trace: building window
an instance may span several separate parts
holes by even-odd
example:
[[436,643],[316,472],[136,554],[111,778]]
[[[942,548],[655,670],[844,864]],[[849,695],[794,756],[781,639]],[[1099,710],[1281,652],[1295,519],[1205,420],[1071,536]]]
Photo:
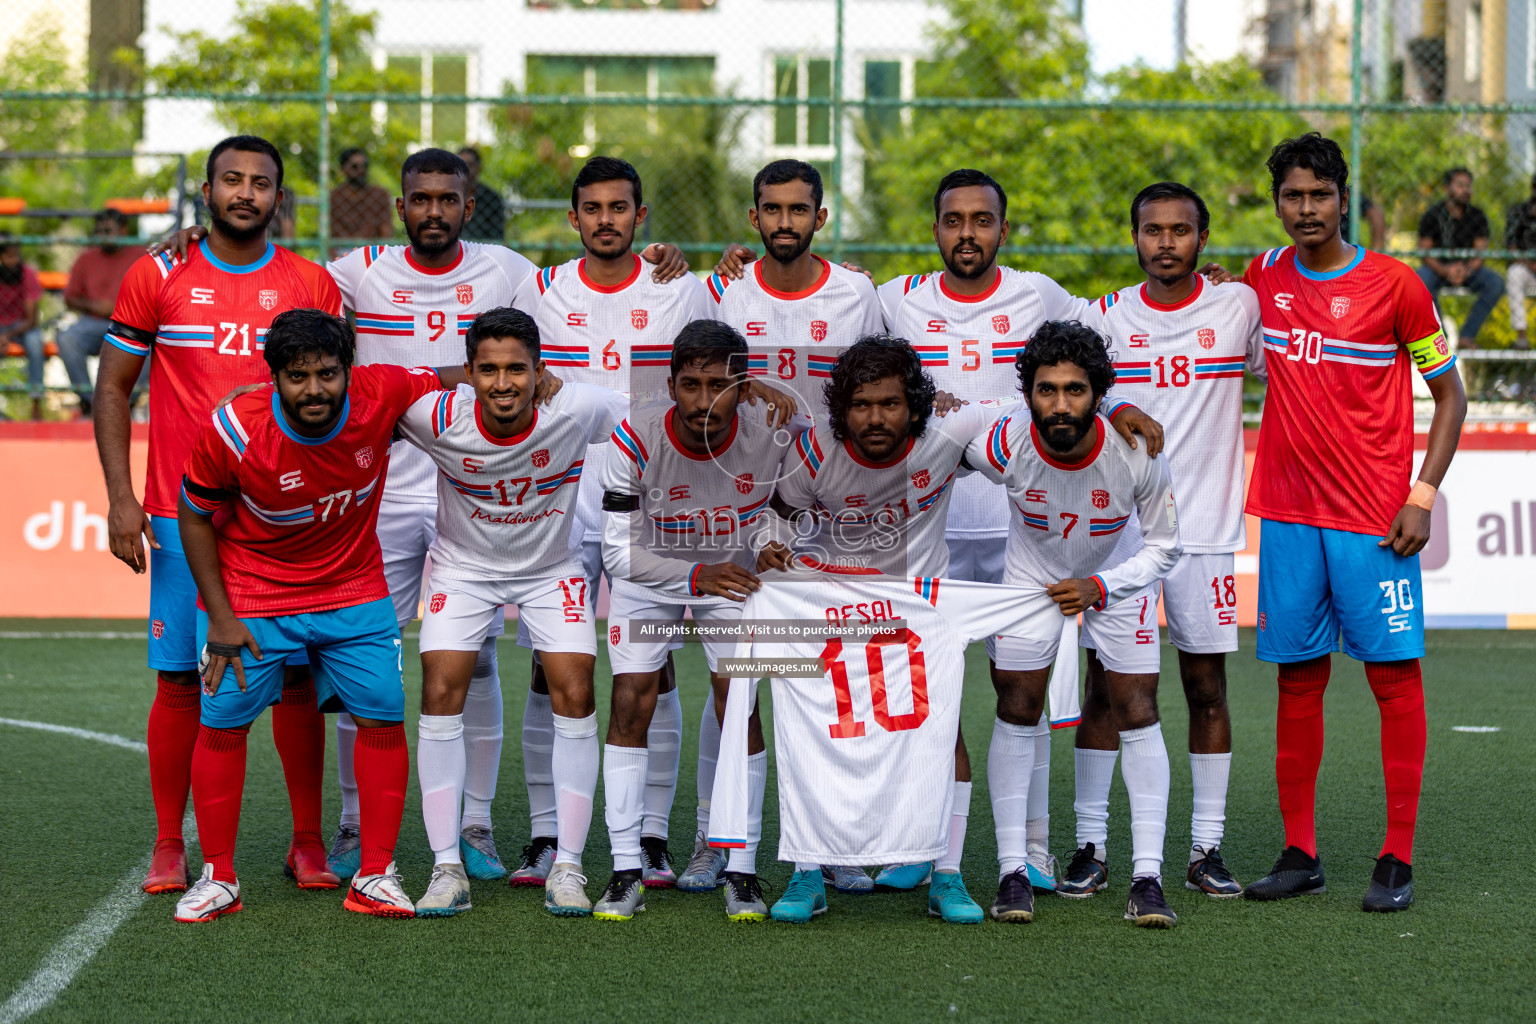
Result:
[[[428,100],[433,96],[464,95],[468,93],[468,56],[461,53],[429,53],[420,54],[390,54],[385,58],[388,71],[401,80],[407,91],[416,91]],[[451,146],[467,142],[467,114],[465,104],[459,103],[389,103],[385,115],[389,121],[403,129],[422,145]]]
[[[774,58],[774,98],[801,100],[814,99],[831,100],[832,63],[830,59],[800,55]],[[831,109],[826,105],[795,104],[774,107],[773,142],[777,148],[831,147]]]
[[[864,95],[866,99],[899,99],[903,98],[902,81],[902,62],[898,60],[867,60],[864,65]],[[899,128],[902,120],[902,110],[898,107],[868,107],[865,113],[865,122],[871,142],[878,143],[883,137]]]
[[[638,97],[707,96],[713,92],[714,57],[647,57],[528,55],[527,60],[526,93],[537,95],[563,95],[597,97]],[[694,121],[701,121],[701,110],[684,107],[597,106],[585,109],[580,127],[581,141],[570,147],[571,154],[584,159],[600,142],[633,137],[638,127],[651,134],[672,129],[688,130]],[[644,119],[637,121],[637,111],[644,111]]]

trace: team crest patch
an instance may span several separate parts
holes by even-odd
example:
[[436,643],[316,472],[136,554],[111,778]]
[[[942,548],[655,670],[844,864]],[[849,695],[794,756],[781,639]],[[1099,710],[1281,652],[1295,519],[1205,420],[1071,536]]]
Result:
[[632,327],[636,330],[642,330],[646,328],[648,323],[648,311],[644,309],[634,309],[630,311]]
[[549,453],[548,449],[541,449],[531,454],[530,460],[533,466],[539,469],[546,468],[549,462]]
[[1010,322],[1009,317],[1005,314],[999,314],[992,317],[992,325],[995,332],[999,334],[1007,334],[1010,329]]
[[930,482],[930,473],[926,468],[915,473],[913,473],[911,477],[914,487],[921,489],[928,487]]
[[608,632],[610,644],[616,646],[620,644],[621,638],[621,627],[618,625],[611,625]]
[[1435,343],[1436,353],[1442,356],[1448,354],[1448,344],[1443,334],[1436,338]]
[[750,494],[754,486],[753,474],[749,473],[744,473],[737,476],[735,481],[738,492],[744,495]]
[[1107,491],[1102,489],[1095,489],[1090,497],[1095,508],[1102,510],[1108,507],[1110,499]]
[[1260,612],[1258,618],[1258,625],[1261,631],[1267,630],[1267,614],[1263,612]]
[[441,612],[446,602],[446,593],[439,592],[432,595],[429,604],[429,609],[432,614],[437,614]]
[[359,468],[366,469],[370,466],[373,460],[373,451],[371,446],[366,446],[355,451],[354,454],[355,461]]
[[263,309],[268,310],[272,310],[276,305],[278,301],[278,291],[274,289],[263,289],[259,291],[258,300]]
[[165,629],[163,620],[157,619],[152,622],[151,632],[154,638],[158,640],[163,638]]
[[815,320],[810,323],[810,334],[813,340],[817,342],[821,342],[825,340],[828,332],[828,326],[825,321]]
[[1206,350],[1213,348],[1216,340],[1214,329],[1206,328],[1202,328],[1197,331],[1197,340],[1199,345]]
[[464,283],[455,285],[455,290],[457,301],[462,305],[469,305],[473,302],[474,296],[472,284]]
[[1350,298],[1346,296],[1334,296],[1331,302],[1330,311],[1335,318],[1341,318],[1348,313],[1350,306]]

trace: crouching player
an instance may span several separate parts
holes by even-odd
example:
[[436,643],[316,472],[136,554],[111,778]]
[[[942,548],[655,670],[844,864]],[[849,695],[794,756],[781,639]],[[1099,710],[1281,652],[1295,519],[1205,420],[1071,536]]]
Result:
[[435,372],[382,365],[353,368],[355,340],[345,320],[316,310],[296,308],[273,318],[263,352],[274,384],[248,392],[215,412],[196,440],[183,480],[177,517],[190,569],[200,595],[197,628],[203,686],[201,727],[192,762],[193,801],[205,862],[201,877],[176,905],[175,920],[200,923],[243,909],[233,859],[239,821],[249,726],[263,709],[281,699],[284,662],[308,649],[322,709],[345,709],[357,722],[356,766],[361,806],[362,863],[345,900],[346,909],[386,917],[412,917],[414,908],[402,890],[393,857],[403,810],[408,770],[400,641],[375,532],[380,488],[396,423],[413,402],[441,386]]
[[[774,528],[769,503],[795,437],[810,424],[803,414],[780,425],[737,410],[746,393],[748,344],[734,328],[713,319],[686,324],[673,343],[668,389],[672,400],[651,403],[632,412],[613,434],[614,448],[603,467],[604,563],[614,581],[609,619],[609,656],[614,673],[613,704],[604,756],[605,811],[616,869],[594,913],[604,920],[627,920],[644,907],[641,837],[648,760],[647,737],[669,644],[635,635],[640,621],[680,624],[688,608],[701,625],[739,621],[741,602],[761,585],[753,571],[758,532]],[[768,915],[754,867],[768,764],[756,710],[749,721],[748,759],[751,835],[726,858],[700,840],[677,887],[685,891],[711,891],[724,884],[727,916],[735,921],[761,921]],[[704,642],[717,716],[723,716],[729,679],[715,675],[718,658],[735,650],[734,636]],[[700,759],[700,794],[713,791],[714,760]],[[707,807],[699,807],[700,832],[707,834]]]
[[546,908],[558,916],[584,916],[592,912],[580,869],[592,812],[598,766],[593,677],[596,647],[589,589],[579,558],[566,553],[587,446],[607,438],[628,405],[619,393],[593,385],[566,384],[541,409],[534,393],[547,376],[536,321],[519,310],[504,306],[478,315],[466,332],[467,385],[420,398],[401,420],[401,434],[431,457],[438,467],[437,535],[431,546],[429,596],[420,636],[423,677],[422,713],[419,724],[418,769],[426,831],[436,859],[432,878],[415,911],[419,916],[448,916],[470,909],[469,881],[460,851],[460,818],[466,775],[463,711],[478,653],[502,606],[514,603],[542,661],[554,714],[553,772],[558,812],[556,857],[546,883]]

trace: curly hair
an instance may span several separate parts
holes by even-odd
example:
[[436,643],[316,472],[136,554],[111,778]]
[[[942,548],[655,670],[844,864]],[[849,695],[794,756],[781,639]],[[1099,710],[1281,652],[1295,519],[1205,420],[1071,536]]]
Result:
[[352,327],[345,319],[311,308],[295,308],[280,313],[272,320],[267,332],[263,356],[272,373],[279,373],[293,363],[312,354],[336,356],[343,367],[351,369],[355,355],[355,338]]
[[1274,147],[1265,164],[1272,176],[1271,194],[1277,201],[1280,188],[1289,171],[1297,167],[1309,170],[1321,181],[1335,183],[1341,196],[1347,195],[1349,170],[1339,144],[1313,130],[1294,138],[1285,139]]
[[535,362],[541,359],[541,343],[540,332],[534,319],[522,310],[507,306],[487,310],[475,317],[465,334],[466,361],[472,363],[476,360],[480,341],[486,339],[514,338],[522,342]]
[[1097,403],[1116,381],[1115,367],[1109,357],[1103,337],[1092,328],[1078,321],[1048,321],[1042,324],[1015,360],[1022,392],[1027,399],[1031,392],[1036,372],[1039,367],[1068,362],[1074,364],[1086,372]]
[[891,377],[901,378],[909,411],[914,418],[910,435],[915,439],[923,437],[937,390],[930,376],[923,368],[920,357],[908,341],[885,334],[862,336],[838,358],[823,391],[833,435],[839,443],[848,439],[847,418],[855,390],[860,386]]

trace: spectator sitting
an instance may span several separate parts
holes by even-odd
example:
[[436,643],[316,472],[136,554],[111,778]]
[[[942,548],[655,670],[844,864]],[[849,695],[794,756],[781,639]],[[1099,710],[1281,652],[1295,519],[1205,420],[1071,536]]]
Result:
[[479,151],[473,147],[463,147],[457,154],[465,161],[470,173],[469,190],[475,204],[473,211],[464,229],[464,237],[470,240],[503,244],[505,237],[505,205],[497,190],[480,181],[482,165]]
[[[90,417],[92,387],[86,357],[99,355],[122,280],[132,265],[142,255],[137,249],[123,247],[109,240],[96,246],[82,251],[72,267],[63,297],[66,306],[79,315],[76,323],[57,334],[59,352],[69,376],[71,385],[79,397],[81,414]],[[129,226],[127,217],[118,210],[106,209],[96,215],[93,232],[98,238],[113,239],[127,235]]]
[[[1430,207],[1422,216],[1419,225],[1419,248],[1487,249],[1490,233],[1489,223],[1483,211],[1471,204],[1473,176],[1467,168],[1453,168],[1445,173],[1446,199]],[[1459,343],[1464,348],[1474,348],[1478,331],[1504,291],[1503,279],[1496,273],[1485,267],[1481,258],[1447,259],[1426,256],[1418,274],[1435,298],[1445,286],[1469,288],[1476,299],[1461,328]]]
[[330,233],[333,238],[362,239],[388,238],[393,235],[394,205],[389,190],[368,182],[369,160],[365,150],[353,146],[341,154],[340,163],[345,179],[330,194]]
[[24,348],[27,361],[27,381],[32,403],[32,420],[42,419],[43,375],[44,354],[42,333],[38,328],[38,305],[42,289],[35,269],[23,262],[20,245],[0,236],[0,353],[11,343],[20,343]]
[[[1530,347],[1527,330],[1526,299],[1536,287],[1536,259],[1510,260],[1506,276],[1508,290],[1511,325],[1515,332],[1514,348],[1525,350]],[[1536,175],[1531,182],[1532,193],[1530,199],[1512,206],[1507,213],[1503,247],[1512,250],[1536,251]]]

